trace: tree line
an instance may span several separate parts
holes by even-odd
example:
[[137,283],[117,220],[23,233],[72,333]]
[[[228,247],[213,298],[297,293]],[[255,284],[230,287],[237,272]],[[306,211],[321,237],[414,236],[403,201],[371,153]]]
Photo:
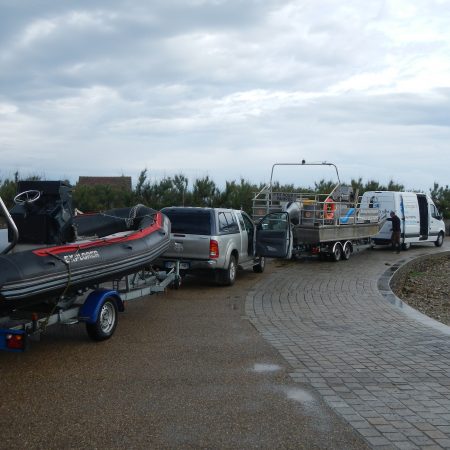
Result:
[[[108,185],[75,185],[73,191],[74,207],[83,212],[104,210],[129,206],[139,203],[147,205],[158,210],[167,206],[210,206],[242,209],[251,214],[252,210],[252,200],[255,193],[263,189],[264,183],[256,184],[242,178],[238,181],[227,181],[222,189],[208,176],[196,179],[192,183],[184,174],[178,174],[153,181],[149,179],[148,172],[145,168],[140,173],[135,188],[130,191]],[[0,195],[8,208],[13,207],[13,199],[17,192],[17,185],[20,180],[41,180],[40,176],[29,176],[22,179],[17,171],[12,178],[0,179]],[[383,190],[404,191],[406,187],[391,180],[386,186],[375,180],[370,180],[363,182],[362,178],[352,179],[349,184],[361,195],[366,191]],[[274,190],[281,192],[313,192],[325,194],[331,192],[336,183],[322,179],[313,186],[295,186],[291,184],[283,185],[277,182],[274,186]],[[429,193],[438,208],[445,218],[450,218],[450,190],[448,184],[444,187],[435,182],[433,187],[429,189]]]

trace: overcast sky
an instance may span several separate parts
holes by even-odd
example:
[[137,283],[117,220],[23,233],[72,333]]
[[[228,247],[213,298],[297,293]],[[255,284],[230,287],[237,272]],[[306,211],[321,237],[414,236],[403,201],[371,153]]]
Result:
[[[80,175],[103,176],[131,175],[135,181],[141,170],[147,167],[151,180],[182,173],[191,180],[208,175],[218,183],[243,178],[256,183],[268,181],[273,163],[329,161],[337,164],[342,181],[353,178],[374,179],[386,184],[391,178],[411,189],[428,190],[435,183],[450,184],[450,0],[425,0],[95,0],[71,2],[48,0],[0,0],[0,177],[35,174],[50,179],[66,178],[75,183]],[[300,167],[298,183],[303,186],[322,178],[333,179],[334,171],[327,169],[309,171]]]

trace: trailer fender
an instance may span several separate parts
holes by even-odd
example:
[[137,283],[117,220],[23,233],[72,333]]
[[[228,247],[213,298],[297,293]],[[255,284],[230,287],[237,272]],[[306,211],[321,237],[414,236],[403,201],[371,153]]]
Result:
[[124,304],[118,293],[114,290],[102,289],[98,289],[91,292],[84,303],[81,307],[79,313],[78,321],[89,323],[94,323],[97,321],[100,310],[101,307],[106,298],[111,297],[115,299],[117,307],[120,312],[124,312]]

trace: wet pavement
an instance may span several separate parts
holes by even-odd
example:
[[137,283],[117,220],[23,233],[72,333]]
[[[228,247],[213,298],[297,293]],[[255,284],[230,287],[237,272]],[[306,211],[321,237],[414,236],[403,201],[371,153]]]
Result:
[[188,449],[192,448],[225,449],[283,449],[450,448],[450,336],[405,313],[406,308],[392,297],[386,283],[399,262],[421,254],[431,254],[435,249],[423,246],[399,255],[384,250],[366,251],[356,254],[348,261],[335,263],[312,260],[272,263],[264,274],[240,273],[236,285],[230,288],[219,288],[207,280],[188,279],[181,289],[130,302],[112,339],[101,343],[90,342],[82,326],[68,328],[54,327],[25,354],[0,353],[0,448],[15,449]]
[[230,449],[331,449],[354,450],[368,448],[363,439],[322,400],[318,392],[294,380],[289,376],[290,366],[276,350],[263,339],[244,314],[246,294],[259,282],[271,274],[270,266],[264,274],[240,273],[235,286],[228,288],[218,287],[206,280],[187,280],[180,290],[133,301],[127,304],[115,334],[110,340],[100,343],[90,342],[82,325],[71,328],[54,327],[25,354],[0,353],[0,449]]
[[[291,379],[303,386],[310,388],[364,439],[372,449],[450,449],[450,328],[423,316],[402,303],[389,289],[389,280],[396,269],[407,261],[423,254],[428,255],[436,250],[434,246],[420,245],[398,255],[387,249],[366,250],[352,256],[350,260],[336,263],[311,260],[277,263],[277,269],[257,285],[248,295],[246,301],[246,314],[267,342],[271,343],[289,365]],[[450,248],[447,242],[441,250],[447,252]]]

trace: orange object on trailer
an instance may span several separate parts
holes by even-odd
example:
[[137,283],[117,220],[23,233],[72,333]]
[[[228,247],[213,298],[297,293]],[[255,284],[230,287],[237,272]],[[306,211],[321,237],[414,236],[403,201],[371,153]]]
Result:
[[324,202],[324,208],[323,206],[324,215],[325,219],[326,219],[330,220],[334,218],[334,213],[336,209],[336,204],[331,197],[327,197],[325,201]]

